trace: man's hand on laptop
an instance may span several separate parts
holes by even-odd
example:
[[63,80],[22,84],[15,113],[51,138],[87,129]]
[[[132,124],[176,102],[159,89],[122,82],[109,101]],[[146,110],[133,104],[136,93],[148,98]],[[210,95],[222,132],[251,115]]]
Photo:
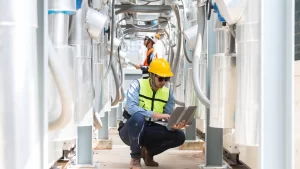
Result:
[[152,116],[152,118],[160,119],[164,119],[168,120],[170,117],[170,115],[168,114],[164,114],[156,113],[154,112]]
[[180,124],[174,125],[171,127],[174,129],[181,129],[187,127],[186,122],[185,124],[185,120],[184,120],[179,123]]

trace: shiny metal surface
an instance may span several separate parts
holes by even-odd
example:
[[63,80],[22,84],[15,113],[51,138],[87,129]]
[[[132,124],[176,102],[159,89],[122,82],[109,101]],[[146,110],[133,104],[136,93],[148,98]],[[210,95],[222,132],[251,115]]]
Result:
[[54,45],[60,44],[67,45],[68,43],[69,25],[69,15],[61,14],[49,14],[48,17],[48,28],[49,36]]
[[57,46],[56,49],[57,55],[60,57],[58,58],[63,66],[63,69],[67,72],[66,74],[70,85],[69,88],[71,88],[73,99],[74,101],[75,97],[74,93],[75,89],[75,53],[75,48],[71,46],[65,45],[63,46]]
[[48,8],[49,10],[58,11],[76,11],[76,1],[72,0],[49,0],[48,3]]
[[185,99],[184,92],[184,85],[185,87],[184,78],[183,69],[177,71],[179,71],[178,75],[177,82],[174,87],[175,93],[175,98],[180,101],[184,101],[185,100],[184,97]]
[[104,76],[103,71],[104,73],[104,65],[101,63],[96,63],[93,65],[94,69],[94,79],[95,97],[94,103],[95,105],[95,111],[96,113],[100,113],[101,109],[104,108],[105,104],[105,100],[104,95],[105,97],[104,93],[108,91],[105,91],[104,86],[105,85]]
[[210,127],[223,128],[234,128],[234,115],[236,99],[236,57],[232,56],[227,56],[224,54],[218,54],[213,56],[212,55],[211,68],[211,80],[210,97],[211,101],[210,112]]
[[86,29],[86,15],[88,8],[88,0],[83,0],[82,3],[82,8],[76,11],[76,13],[71,16],[70,29],[69,44],[72,45],[86,45],[90,44],[90,38],[88,33]]
[[216,39],[217,37],[216,44],[216,53],[225,53],[227,54],[236,52],[235,51],[235,42],[234,38],[231,34],[229,28],[227,27],[222,26],[221,28],[217,28],[215,29],[216,33]]
[[192,68],[188,68],[186,74],[187,74],[186,85],[185,99],[186,105],[187,106],[195,105],[196,97],[194,90],[194,87],[192,83],[191,84],[192,78]]
[[94,94],[91,76],[92,75],[91,62],[91,46],[89,45],[76,45],[75,48],[75,111],[77,116],[75,121],[79,122],[85,115],[89,110],[91,108]]
[[[206,54],[202,54],[200,58],[199,69],[200,78],[199,76],[200,83],[200,87],[204,94],[206,95],[207,77],[207,56]],[[204,104],[203,104],[199,101],[198,107],[197,111],[199,111],[198,117],[201,119],[206,119],[206,108]],[[197,105],[197,102],[196,103]]]
[[94,39],[95,40],[99,41],[101,33],[104,34],[103,28],[108,19],[108,17],[95,10],[91,8],[89,8],[87,12],[86,21],[88,33],[89,33],[90,37]]
[[237,144],[252,146],[259,145],[259,125],[261,110],[261,72],[260,35],[260,23],[256,22],[250,23],[237,25],[237,91],[236,105],[235,126],[235,133],[236,135],[235,140]]

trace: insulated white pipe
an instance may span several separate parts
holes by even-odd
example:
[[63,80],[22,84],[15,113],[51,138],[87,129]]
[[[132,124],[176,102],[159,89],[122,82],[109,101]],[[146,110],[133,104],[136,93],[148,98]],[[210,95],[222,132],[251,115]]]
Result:
[[198,7],[198,14],[197,18],[198,24],[198,33],[195,50],[194,52],[192,68],[193,70],[193,83],[196,94],[202,104],[208,108],[210,107],[210,101],[205,95],[201,89],[199,75],[199,63],[202,51],[202,45],[203,39],[202,34],[204,34],[205,24],[205,11],[204,7],[206,6],[200,6],[202,7]]
[[[43,20],[44,15],[41,13],[37,14],[38,10],[44,12],[44,8],[37,8],[37,6],[41,7],[40,1],[35,0],[25,1],[11,0],[9,1],[0,1],[0,55],[0,165],[2,169],[41,169],[45,158],[45,152],[48,150],[43,150],[47,141],[43,123],[44,121],[45,112],[41,112],[41,106],[44,102],[42,93],[44,88],[40,89],[43,84],[39,84],[39,80],[43,79],[42,73],[42,69],[38,69],[38,60],[43,60],[44,55],[37,55],[38,47],[44,48],[36,44],[42,40],[41,33],[36,33],[41,32]],[[41,17],[41,22],[37,22],[37,16]]]
[[57,130],[63,128],[70,122],[72,115],[72,95],[71,91],[69,87],[70,86],[65,74],[64,73],[61,67],[57,61],[57,54],[49,37],[48,38],[49,61],[49,67],[57,85],[59,93],[61,98],[62,106],[62,111],[60,115],[56,120],[49,123],[48,126],[48,130],[50,131]]
[[259,116],[261,112],[261,52],[260,54],[261,49],[260,45],[261,41],[261,31],[260,0],[248,0],[248,2],[244,13],[241,18],[238,22],[236,26],[236,33],[237,55],[236,63],[237,87],[236,107],[235,120],[235,140],[237,144],[249,146],[257,146],[259,143],[259,129],[260,131],[259,123],[260,121]]
[[111,64],[111,68],[113,73],[114,81],[115,79],[116,94],[115,99],[111,102],[111,106],[114,106],[118,104],[120,100],[120,84],[116,68],[115,69],[115,64]]

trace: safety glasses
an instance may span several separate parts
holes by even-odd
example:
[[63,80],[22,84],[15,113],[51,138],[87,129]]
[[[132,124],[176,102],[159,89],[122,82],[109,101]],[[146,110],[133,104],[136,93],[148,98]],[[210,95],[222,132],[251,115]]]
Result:
[[159,82],[166,81],[167,83],[170,79],[170,77],[161,77],[156,75],[156,77],[157,77]]

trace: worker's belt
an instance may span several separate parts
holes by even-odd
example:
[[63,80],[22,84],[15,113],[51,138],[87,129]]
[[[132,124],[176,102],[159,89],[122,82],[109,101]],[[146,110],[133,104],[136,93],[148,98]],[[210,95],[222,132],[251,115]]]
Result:
[[154,122],[154,119],[152,118],[145,117],[145,121],[150,122]]
[[[124,109],[123,114],[124,119],[122,120],[124,124],[131,116],[126,109]],[[145,121],[149,122],[153,122],[156,121],[152,118],[145,117]]]
[[125,108],[123,112],[123,117],[128,120],[131,116]]

